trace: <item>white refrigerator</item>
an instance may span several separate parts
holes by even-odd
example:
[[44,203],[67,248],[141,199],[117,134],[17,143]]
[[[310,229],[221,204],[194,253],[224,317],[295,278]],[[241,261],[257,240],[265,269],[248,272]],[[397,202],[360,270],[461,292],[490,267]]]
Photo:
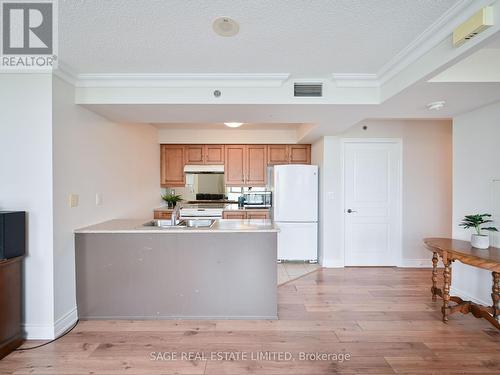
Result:
[[268,180],[272,194],[272,217],[274,222],[280,230],[278,234],[278,260],[290,260],[317,261],[318,257],[318,167],[314,165],[278,165],[269,168]]

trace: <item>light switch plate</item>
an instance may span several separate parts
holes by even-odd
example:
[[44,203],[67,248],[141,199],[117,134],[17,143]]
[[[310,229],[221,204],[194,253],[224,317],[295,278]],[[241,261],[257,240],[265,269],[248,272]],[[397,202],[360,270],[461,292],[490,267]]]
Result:
[[68,198],[69,202],[69,207],[72,208],[77,207],[79,203],[79,195],[77,194],[72,194],[74,193],[68,195],[70,196]]
[[329,200],[334,200],[335,195],[334,192],[327,192],[327,196]]

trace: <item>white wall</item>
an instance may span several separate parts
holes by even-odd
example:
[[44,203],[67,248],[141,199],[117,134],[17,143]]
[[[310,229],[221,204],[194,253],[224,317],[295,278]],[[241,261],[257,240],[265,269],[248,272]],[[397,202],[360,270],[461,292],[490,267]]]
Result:
[[[490,212],[495,213],[494,201],[500,202],[500,196],[493,196],[493,180],[500,180],[500,102],[453,118],[453,237],[459,239],[470,240],[471,230],[465,230],[458,226],[462,218],[467,214]],[[491,305],[491,287],[492,277],[490,272],[454,262],[453,267],[452,288],[454,293],[466,298],[478,301],[484,304]],[[500,235],[491,235],[492,245],[500,247]],[[500,218],[496,216],[496,226],[500,227]]]
[[52,228],[53,224],[52,191],[52,112],[51,107],[52,79],[50,74],[0,74],[0,209],[24,210],[28,212],[28,254],[24,263],[24,324],[29,338],[52,338],[54,317],[53,306],[53,247]]
[[[422,238],[430,236],[451,236],[452,191],[451,172],[452,137],[450,121],[434,120],[372,120],[362,122],[339,136],[331,137],[324,137],[323,163],[322,174],[324,178],[322,184],[323,215],[322,230],[322,261],[325,266],[340,266],[344,265],[343,242],[343,224],[344,218],[342,196],[342,138],[401,138],[403,143],[403,227],[402,266],[430,266],[429,252],[422,247]],[[363,130],[363,126],[367,126],[368,130]]]
[[[56,334],[76,319],[75,310],[74,239],[73,229],[106,220],[117,218],[151,218],[153,209],[161,204],[160,193],[160,159],[157,129],[149,125],[116,124],[74,104],[73,86],[54,76],[53,85],[53,144],[54,190],[53,194],[54,206],[54,278]],[[79,207],[70,208],[68,202],[69,193],[79,194]],[[100,207],[96,205],[96,193],[102,194],[103,203]]]

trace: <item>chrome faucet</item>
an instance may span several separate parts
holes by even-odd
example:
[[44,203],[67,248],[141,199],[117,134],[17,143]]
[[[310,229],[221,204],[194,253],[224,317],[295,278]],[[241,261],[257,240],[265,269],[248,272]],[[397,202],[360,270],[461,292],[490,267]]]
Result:
[[180,211],[180,204],[176,204],[171,214],[171,224],[172,226],[176,226],[177,224],[177,216],[179,215]]

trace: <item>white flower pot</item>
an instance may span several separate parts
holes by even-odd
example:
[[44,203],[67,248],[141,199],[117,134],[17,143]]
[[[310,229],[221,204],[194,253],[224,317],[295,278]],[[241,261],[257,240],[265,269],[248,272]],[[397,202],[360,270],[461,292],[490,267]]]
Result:
[[479,249],[488,249],[490,244],[489,241],[489,235],[482,235],[472,234],[471,243],[472,246]]

